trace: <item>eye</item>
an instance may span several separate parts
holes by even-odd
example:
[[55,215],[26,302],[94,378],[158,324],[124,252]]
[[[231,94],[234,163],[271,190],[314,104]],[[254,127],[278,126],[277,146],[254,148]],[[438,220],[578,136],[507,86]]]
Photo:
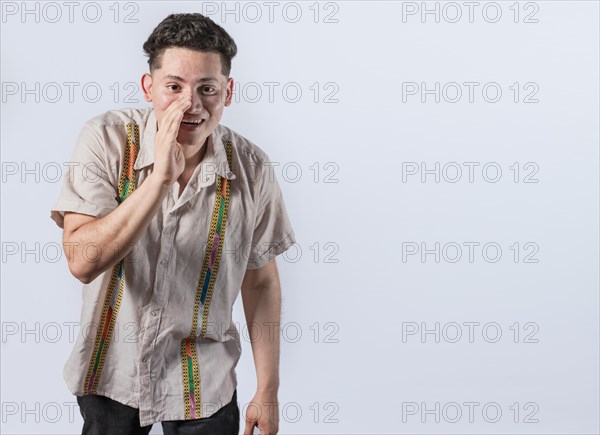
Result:
[[167,89],[168,88],[173,91],[177,91],[179,89],[179,85],[175,84],[169,84],[171,85],[167,85]]
[[206,85],[201,87],[201,92],[205,95],[211,95],[217,92],[215,87]]

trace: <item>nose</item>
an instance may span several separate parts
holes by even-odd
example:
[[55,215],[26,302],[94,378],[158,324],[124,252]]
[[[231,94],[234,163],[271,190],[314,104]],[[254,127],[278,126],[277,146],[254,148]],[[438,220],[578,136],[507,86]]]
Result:
[[195,113],[200,113],[203,109],[203,107],[200,95],[195,90],[191,89],[190,89],[187,94],[191,97],[191,105],[189,110]]

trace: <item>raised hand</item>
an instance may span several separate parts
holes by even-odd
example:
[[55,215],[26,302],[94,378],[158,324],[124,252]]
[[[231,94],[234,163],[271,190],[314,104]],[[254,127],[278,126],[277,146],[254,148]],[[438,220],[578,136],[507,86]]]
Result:
[[158,129],[155,139],[155,159],[153,172],[157,178],[166,184],[171,184],[178,179],[184,170],[185,166],[185,160],[181,144],[177,143],[177,138],[180,126],[184,113],[191,105],[191,98],[188,96],[182,96],[171,103],[162,114],[162,118],[159,122]]

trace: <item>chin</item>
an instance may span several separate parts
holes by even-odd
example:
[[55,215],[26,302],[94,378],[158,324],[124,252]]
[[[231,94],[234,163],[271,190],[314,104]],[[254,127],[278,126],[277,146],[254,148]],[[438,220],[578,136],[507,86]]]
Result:
[[201,134],[198,132],[180,132],[177,138],[177,142],[181,144],[182,145],[196,145],[200,139],[204,136],[208,137],[210,134],[209,135]]

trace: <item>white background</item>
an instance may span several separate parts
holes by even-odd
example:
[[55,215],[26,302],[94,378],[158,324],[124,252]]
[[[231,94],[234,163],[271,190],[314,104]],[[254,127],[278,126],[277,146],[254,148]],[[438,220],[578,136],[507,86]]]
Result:
[[[239,82],[238,101],[226,110],[222,122],[261,146],[279,166],[276,172],[298,240],[289,257],[278,257],[283,293],[280,417],[280,433],[599,433],[599,383],[598,282],[599,2],[476,2],[471,18],[466,3],[377,2],[277,3],[271,20],[267,3],[175,2],[77,3],[71,21],[67,4],[4,2],[2,6],[2,215],[2,433],[80,433],[82,422],[75,400],[62,381],[62,367],[73,345],[68,324],[79,320],[81,284],[69,274],[64,257],[56,258],[62,235],[48,214],[60,191],[56,168],[69,159],[79,130],[86,120],[112,108],[147,106],[136,86],[147,65],[141,46],[153,29],[169,12],[205,12],[232,35],[240,51],[233,61],[232,77]],[[249,341],[244,340],[238,375],[238,399],[242,407],[254,394],[255,377]],[[438,173],[411,175],[412,162]],[[235,319],[244,324],[240,298],[235,305]],[[277,82],[272,102],[265,82]],[[422,7],[439,11],[439,23],[434,14],[421,15]],[[472,102],[465,82],[475,82]],[[406,92],[412,82],[418,86],[416,96]],[[297,102],[290,102],[299,86],[303,94]],[[402,256],[413,246],[419,253]],[[91,103],[99,87],[102,98]],[[470,419],[468,402],[476,402]],[[237,12],[221,16],[224,7]],[[457,87],[463,95],[453,103]],[[21,15],[24,7],[38,12]],[[498,87],[503,95],[493,103]],[[151,433],[163,433],[157,423]],[[459,166],[463,175],[453,181]],[[475,169],[469,182],[469,165]]]

